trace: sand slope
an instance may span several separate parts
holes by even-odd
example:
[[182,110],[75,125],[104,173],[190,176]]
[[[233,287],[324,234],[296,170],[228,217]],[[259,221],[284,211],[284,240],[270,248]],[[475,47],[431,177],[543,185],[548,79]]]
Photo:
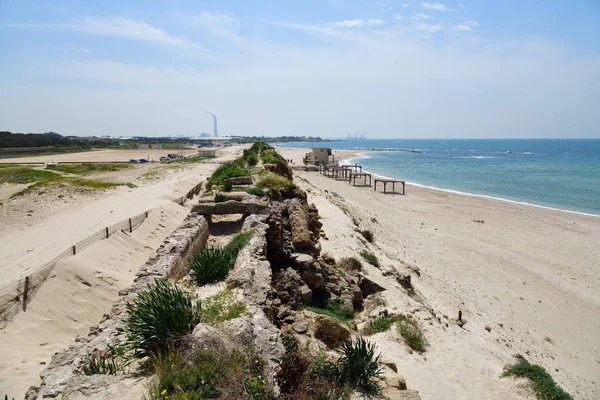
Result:
[[145,222],[131,234],[118,233],[105,240],[100,241],[77,255],[57,263],[49,279],[43,284],[26,311],[19,313],[11,323],[0,332],[0,396],[6,394],[20,399],[31,385],[39,384],[39,374],[50,361],[52,354],[70,345],[78,334],[86,334],[91,326],[99,322],[103,314],[108,313],[118,296],[118,291],[130,285],[137,271],[155,251],[162,242],[184,219],[189,210],[174,203],[166,203],[153,211]]

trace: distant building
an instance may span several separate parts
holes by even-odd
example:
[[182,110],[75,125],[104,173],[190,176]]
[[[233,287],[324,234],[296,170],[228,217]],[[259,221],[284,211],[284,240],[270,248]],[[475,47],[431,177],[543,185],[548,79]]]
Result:
[[202,149],[200,150],[199,151],[199,157],[215,157],[216,155],[216,150]]
[[323,147],[324,148],[312,148],[312,155],[311,159],[314,164],[329,164],[334,162],[334,157],[332,154],[332,149]]

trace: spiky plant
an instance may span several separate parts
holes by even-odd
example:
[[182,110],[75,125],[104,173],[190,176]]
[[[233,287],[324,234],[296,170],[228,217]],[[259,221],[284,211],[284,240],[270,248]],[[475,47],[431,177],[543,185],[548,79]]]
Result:
[[166,280],[155,280],[155,286],[148,285],[148,290],[139,294],[135,302],[126,304],[128,315],[126,321],[127,325],[126,334],[128,345],[138,354],[145,354],[165,350],[180,336],[190,333],[200,321],[200,314],[201,308],[199,300],[194,300],[191,294],[185,293],[175,285],[171,286]]
[[237,254],[234,252],[227,248],[205,248],[190,262],[190,274],[193,281],[200,285],[219,281],[224,279],[228,274],[235,261]]
[[342,343],[341,348],[342,355],[337,362],[337,372],[338,382],[342,385],[347,383],[361,387],[366,390],[373,392],[377,392],[380,388],[377,380],[382,379],[381,355],[375,355],[375,346],[361,337],[354,340],[349,340]]
[[227,200],[226,196],[221,193],[216,193],[214,199],[215,203],[218,203],[227,201]]

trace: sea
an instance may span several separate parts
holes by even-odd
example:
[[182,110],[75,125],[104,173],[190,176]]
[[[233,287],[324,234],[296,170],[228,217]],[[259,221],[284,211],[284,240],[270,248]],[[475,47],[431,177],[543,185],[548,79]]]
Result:
[[[358,163],[369,172],[385,177],[404,180],[413,184],[466,195],[486,197],[512,202],[582,214],[600,216],[600,139],[553,140],[547,139],[426,140],[408,139],[366,139],[316,143],[302,142],[280,144],[281,146],[305,148],[317,147],[330,147],[336,150],[349,150],[364,151],[359,159],[353,159],[351,163]],[[374,152],[368,150],[382,150]]]

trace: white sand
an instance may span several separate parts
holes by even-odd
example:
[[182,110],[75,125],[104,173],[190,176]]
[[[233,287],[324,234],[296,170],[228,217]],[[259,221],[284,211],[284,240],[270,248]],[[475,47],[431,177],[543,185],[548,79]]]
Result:
[[[141,187],[133,188],[121,187],[117,189],[70,196],[60,199],[50,190],[46,193],[32,195],[27,198],[8,201],[2,208],[7,209],[7,221],[10,225],[0,222],[0,257],[3,261],[0,267],[0,287],[17,280],[35,271],[71,246],[108,226],[117,223],[183,196],[194,186],[208,177],[217,166],[212,163],[186,164],[181,170],[173,171],[160,175],[159,179],[135,181]],[[238,147],[229,147],[221,151],[219,161],[231,159],[242,150]],[[34,219],[25,213],[29,210],[33,211]],[[122,174],[131,174],[132,170],[123,170]],[[65,206],[56,207],[57,201]],[[0,216],[5,211],[0,210]]]
[[99,322],[103,314],[108,313],[118,296],[118,291],[130,285],[137,271],[155,251],[165,238],[183,221],[189,210],[170,202],[157,207],[137,230],[130,234],[116,233],[107,240],[101,240],[80,253],[57,263],[49,279],[42,285],[25,312],[19,313],[0,334],[0,393],[21,399],[29,387],[40,383],[39,374],[50,361],[52,354],[71,345],[77,335],[86,334],[91,326]]
[[[600,218],[584,216],[437,191],[408,185],[406,196],[375,193],[372,188],[357,188],[325,177],[316,172],[300,172],[299,176],[311,182],[302,186],[310,188],[309,201],[315,203],[323,216],[324,229],[330,241],[322,241],[323,249],[338,258],[358,253],[364,246],[358,239],[352,221],[332,202],[344,204],[359,220],[361,229],[371,229],[376,235],[375,245],[369,245],[371,250],[379,254],[383,264],[407,272],[407,265],[417,266],[422,273],[420,278],[413,273],[413,283],[437,314],[455,318],[460,309],[468,322],[464,330],[451,323],[447,329],[442,324],[424,325],[432,347],[423,356],[407,354],[397,341],[375,337],[383,353],[398,364],[400,373],[405,375],[410,387],[419,391],[424,399],[487,399],[522,398],[512,379],[499,379],[504,363],[515,361],[510,357],[517,352],[545,367],[555,380],[577,399],[600,399]],[[423,306],[416,304],[407,305],[402,289],[387,292],[388,306],[404,312]],[[301,164],[303,149],[283,149],[281,154]],[[325,193],[325,189],[343,196],[343,202]],[[472,220],[484,220],[483,225]]]

